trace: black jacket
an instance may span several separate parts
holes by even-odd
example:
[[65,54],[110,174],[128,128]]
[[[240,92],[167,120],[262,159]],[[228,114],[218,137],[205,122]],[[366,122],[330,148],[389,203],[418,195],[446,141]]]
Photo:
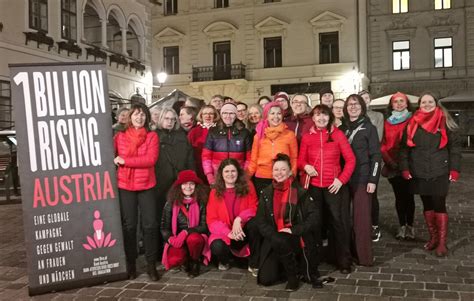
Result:
[[[351,143],[352,149],[356,157],[356,166],[351,178],[350,183],[356,184],[360,183],[365,184],[370,183],[377,184],[379,179],[381,167],[382,157],[380,149],[380,144],[376,128],[366,116],[353,122],[346,120],[344,125],[340,127],[345,133]],[[353,136],[352,143],[350,140],[351,134],[357,130],[357,133]],[[362,124],[359,130],[356,129]]]
[[[180,210],[178,215],[177,226],[177,234],[183,230],[187,230],[189,234],[194,232],[206,234],[207,233],[206,216],[206,205],[202,203],[199,204],[200,212],[200,216],[199,225],[195,227],[191,228],[188,227],[188,220],[186,216]],[[164,241],[167,241],[172,235],[172,207],[171,202],[167,201],[164,207],[160,230]]]
[[160,146],[157,162],[155,166],[155,172],[157,179],[157,187],[161,194],[165,194],[169,188],[177,178],[177,175],[180,171],[190,169],[195,171],[195,164],[194,160],[193,149],[188,140],[186,134],[182,129],[172,130],[158,129],[157,133],[159,137],[159,148]]
[[402,140],[400,152],[400,170],[409,170],[412,176],[417,178],[430,179],[449,174],[451,170],[460,171],[461,152],[459,140],[459,135],[455,132],[447,130],[448,144],[443,148],[439,150],[439,146],[441,139],[441,133],[432,134],[426,131],[419,126],[413,137],[414,147],[408,147],[406,142],[407,140],[407,132],[405,130]]

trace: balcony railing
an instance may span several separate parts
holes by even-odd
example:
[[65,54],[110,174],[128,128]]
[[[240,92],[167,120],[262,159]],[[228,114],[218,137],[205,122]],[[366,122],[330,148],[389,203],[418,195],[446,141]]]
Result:
[[246,66],[240,63],[240,64],[217,65],[215,66],[193,67],[193,82],[210,81],[220,80],[237,79],[245,79],[245,70]]

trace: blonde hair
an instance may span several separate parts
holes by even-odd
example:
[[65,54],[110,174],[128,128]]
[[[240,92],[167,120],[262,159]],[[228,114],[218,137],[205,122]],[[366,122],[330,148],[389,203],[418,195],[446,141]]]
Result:
[[427,95],[432,97],[435,101],[436,105],[441,109],[446,119],[446,126],[449,130],[453,131],[459,129],[458,125],[454,120],[448,110],[441,104],[436,96],[431,92],[425,92],[420,95],[418,102],[418,106],[419,106],[422,98],[423,97]]

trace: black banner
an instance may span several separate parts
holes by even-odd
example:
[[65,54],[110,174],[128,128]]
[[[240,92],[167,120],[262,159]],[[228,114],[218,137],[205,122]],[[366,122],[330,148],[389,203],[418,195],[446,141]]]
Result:
[[22,200],[30,295],[91,285],[126,278],[126,271],[115,169],[113,162],[114,154],[112,124],[105,65],[88,63],[76,64],[32,64],[10,65],[12,97],[14,107],[22,196]]

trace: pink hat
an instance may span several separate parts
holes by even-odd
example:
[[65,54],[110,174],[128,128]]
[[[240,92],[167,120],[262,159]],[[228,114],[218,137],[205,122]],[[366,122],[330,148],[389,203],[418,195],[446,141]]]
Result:
[[180,172],[179,171],[176,181],[172,184],[175,186],[181,185],[181,184],[189,182],[193,182],[196,184],[201,184],[203,183],[201,179],[197,177],[195,171],[191,170],[184,170]]
[[277,92],[274,96],[273,101],[275,101],[279,98],[283,98],[287,101],[289,101],[289,96],[286,92],[280,91],[282,92]]
[[235,104],[231,103],[227,103],[223,105],[220,111],[220,113],[227,112],[237,114],[237,108]]
[[266,104],[263,111],[263,116],[261,120],[259,122],[256,127],[256,132],[260,140],[263,137],[265,129],[268,127],[268,120],[267,120],[269,112],[271,108],[276,107],[281,108],[279,104],[276,102],[270,102]]
[[408,102],[408,98],[407,95],[401,92],[397,92],[395,93],[391,96],[390,101],[391,102],[397,98],[401,98],[405,100],[407,102]]

